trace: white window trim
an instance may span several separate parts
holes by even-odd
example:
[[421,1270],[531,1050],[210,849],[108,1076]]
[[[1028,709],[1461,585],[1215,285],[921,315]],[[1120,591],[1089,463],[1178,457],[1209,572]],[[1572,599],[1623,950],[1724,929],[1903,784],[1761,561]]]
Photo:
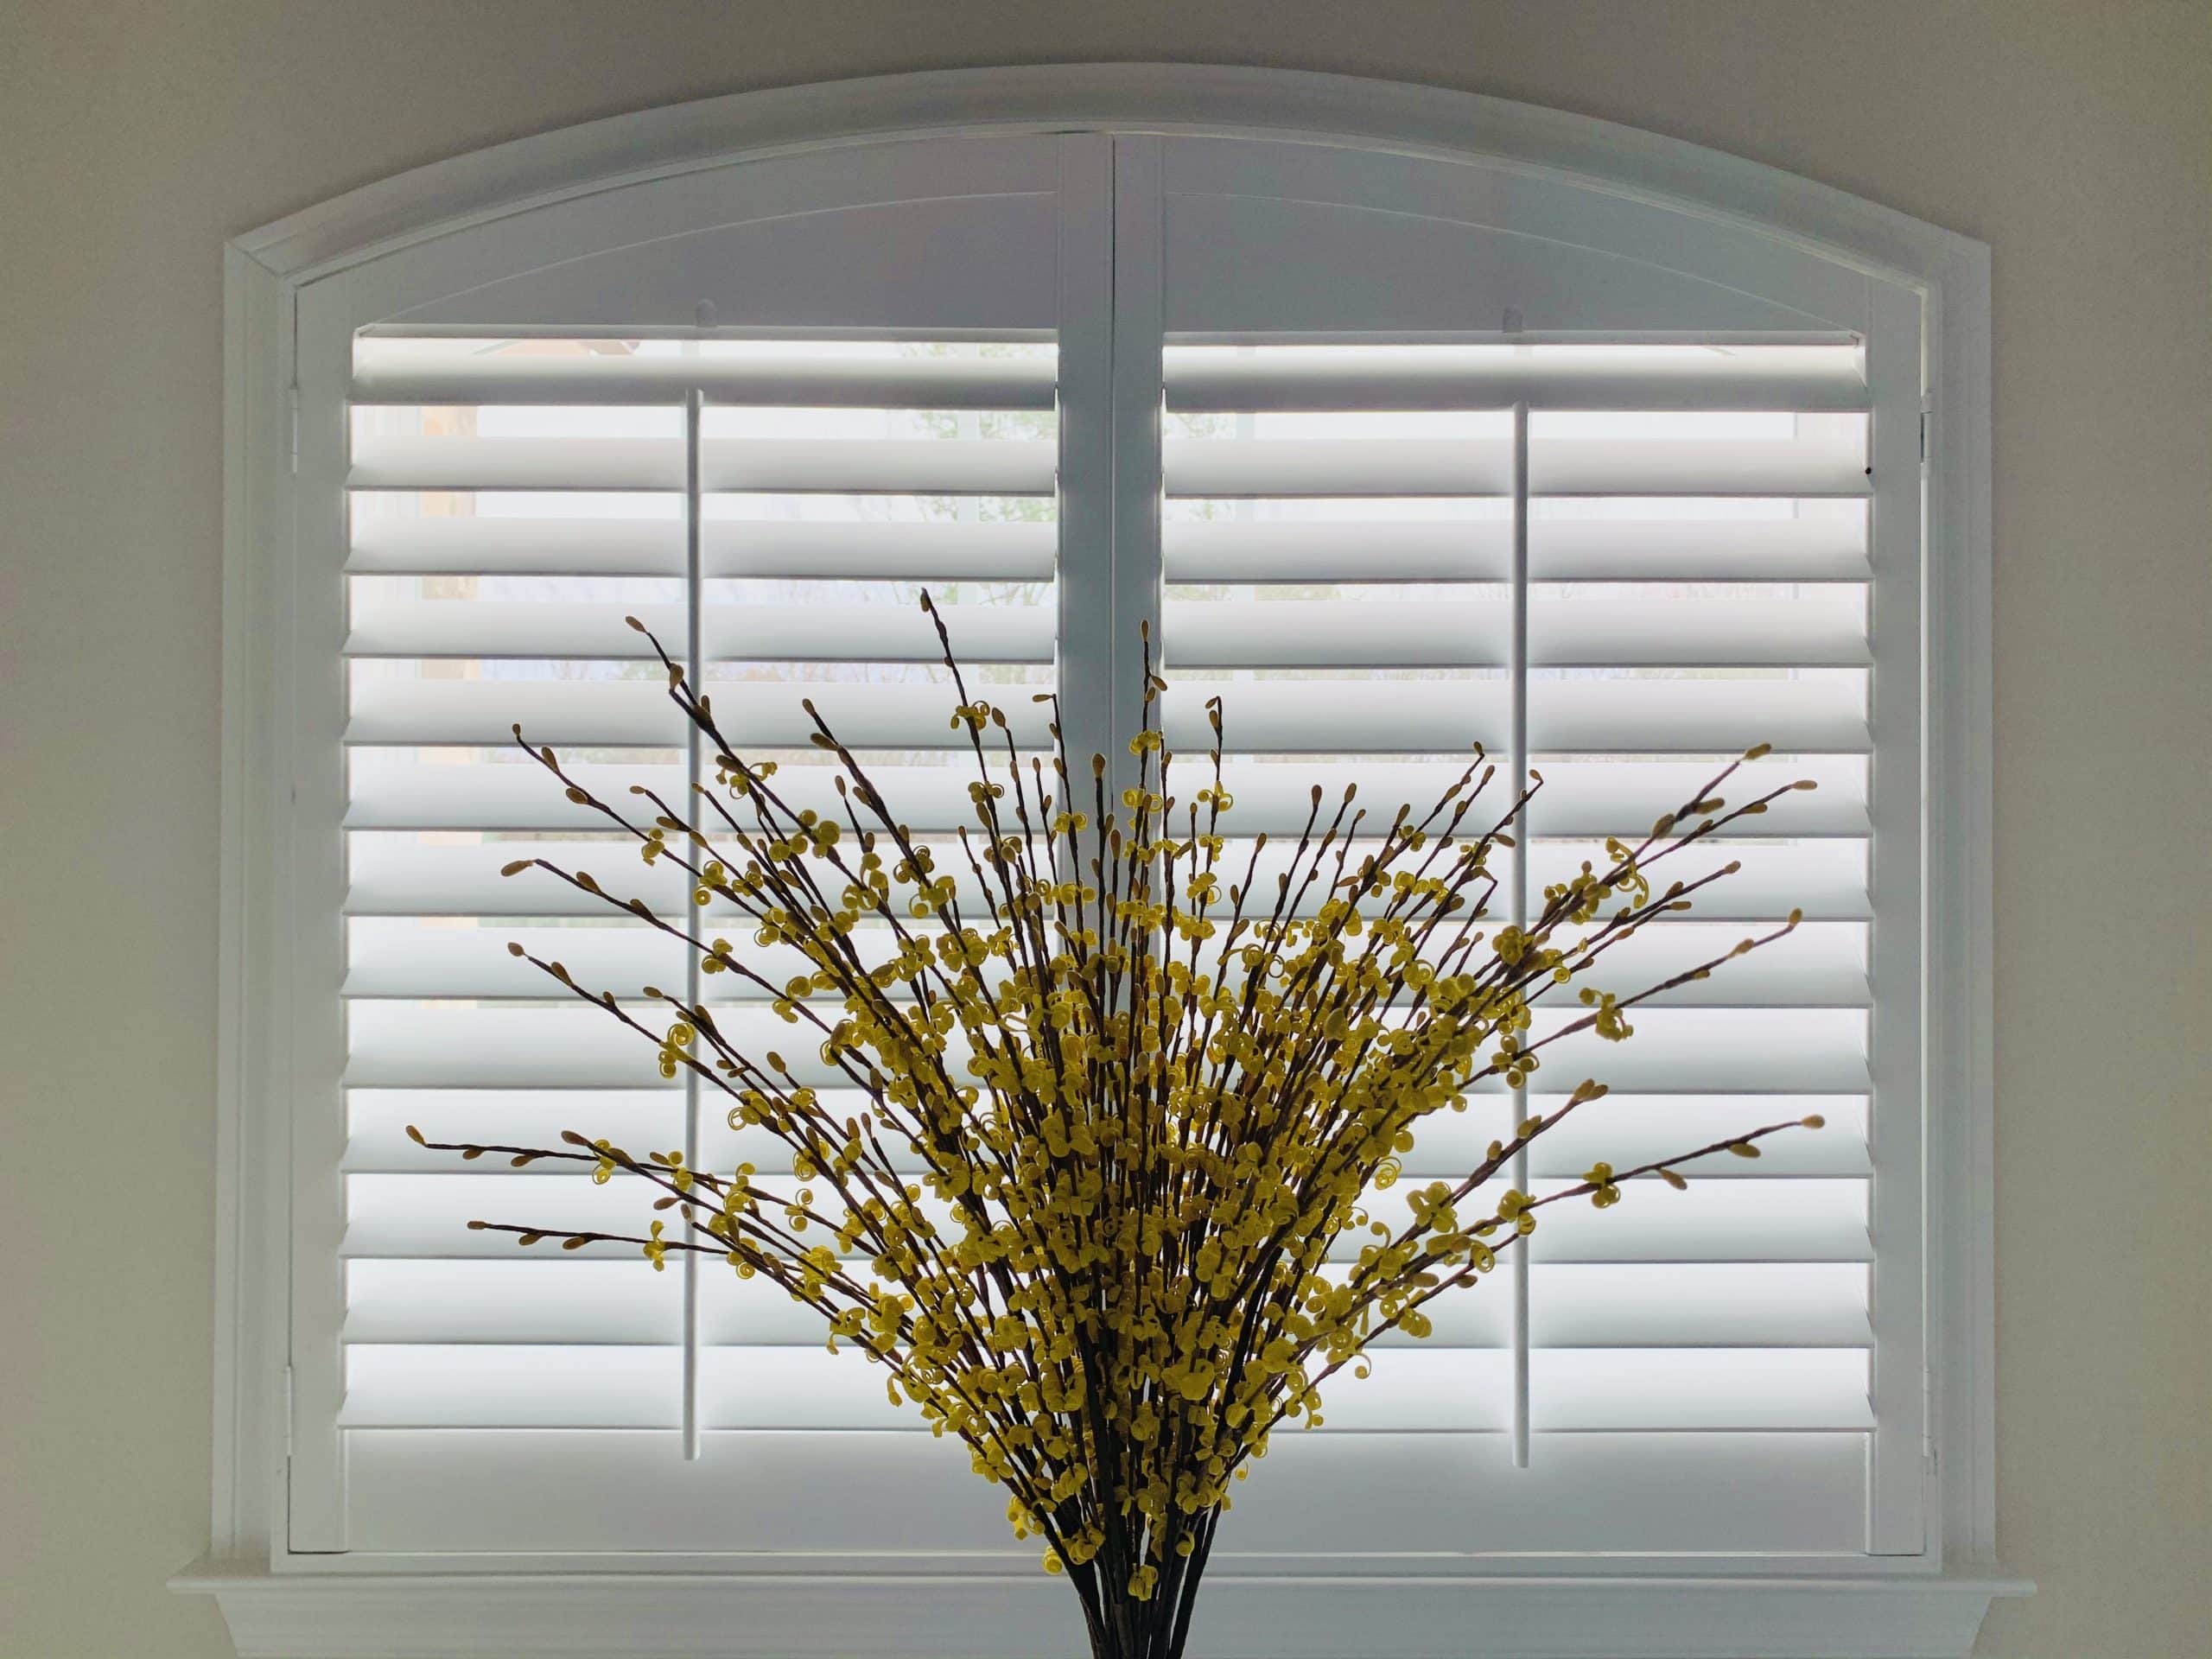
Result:
[[242,1655],[968,1653],[1056,1651],[1075,1629],[1060,1586],[988,1570],[924,1577],[804,1574],[778,1561],[626,1557],[448,1564],[296,1554],[283,1544],[287,1127],[267,1070],[282,1051],[280,926],[261,876],[286,810],[270,728],[286,664],[294,414],[290,401],[293,307],[305,285],[429,238],[602,189],[772,155],[902,137],[1100,129],[1320,140],[1526,169],[1741,227],[1904,284],[1923,296],[1929,369],[1925,650],[1943,671],[1927,685],[1928,1045],[1929,1240],[1930,1529],[1923,1554],[1784,1577],[1596,1557],[1571,1576],[1509,1576],[1458,1563],[1388,1580],[1299,1560],[1210,1577],[1207,1623],[1255,1652],[1284,1655],[1459,1653],[1476,1628],[1487,1652],[1536,1655],[1965,1655],[1992,1597],[2030,1590],[1994,1565],[1991,973],[1991,730],[1988,249],[1983,245],[1792,175],[1698,147],[1577,116],[1434,88],[1313,73],[1171,65],[1077,65],[934,73],[735,95],[605,120],[443,162],[357,191],[232,240],[226,251],[225,655],[214,1514],[209,1556],[175,1587],[218,1595]]

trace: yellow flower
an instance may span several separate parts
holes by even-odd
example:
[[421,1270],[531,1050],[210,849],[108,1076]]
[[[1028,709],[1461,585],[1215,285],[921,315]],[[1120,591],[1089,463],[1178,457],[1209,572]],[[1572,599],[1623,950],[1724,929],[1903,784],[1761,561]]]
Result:
[[1599,1160],[1584,1176],[1585,1183],[1595,1188],[1591,1196],[1593,1207],[1605,1209],[1618,1202],[1621,1195],[1618,1185],[1614,1183],[1612,1166],[1608,1163]]

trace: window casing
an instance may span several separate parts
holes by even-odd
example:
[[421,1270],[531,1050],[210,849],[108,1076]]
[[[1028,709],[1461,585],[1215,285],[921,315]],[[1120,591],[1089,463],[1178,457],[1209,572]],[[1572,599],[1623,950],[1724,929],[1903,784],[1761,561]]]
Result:
[[[1713,1182],[1714,1224],[1666,1218],[1636,1260],[1536,1262],[1503,1309],[1470,1310],[1469,1346],[1385,1358],[1432,1369],[1363,1412],[1359,1384],[1331,1399],[1350,1430],[1281,1448],[1258,1472],[1220,1570],[1404,1571],[1442,1548],[1446,1573],[1708,1556],[1736,1571],[1822,1573],[1936,1554],[1927,1346],[1924,718],[1923,408],[1929,384],[1923,294],[1751,232],[1502,170],[1336,144],[1107,131],[899,141],[635,185],[618,208],[572,201],[329,275],[298,295],[289,815],[289,1455],[277,1553],[404,1566],[432,1554],[552,1566],[608,1549],[686,1557],[797,1548],[903,1572],[1026,1561],[957,1452],[838,1421],[816,1382],[723,1390],[709,1291],[690,1315],[633,1262],[560,1264],[630,1281],[593,1295],[649,1339],[633,1349],[501,1291],[508,1340],[460,1342],[476,1370],[423,1368],[439,1326],[466,1333],[472,1274],[374,1244],[388,1222],[416,1239],[489,1203],[385,1160],[390,1126],[432,1090],[575,1078],[566,1050],[407,1027],[504,988],[425,917],[497,903],[475,893],[480,790],[361,757],[423,736],[490,741],[546,679],[493,680],[449,730],[439,652],[490,652],[445,612],[497,607],[422,583],[464,572],[455,532],[421,530],[423,493],[442,486],[649,486],[661,525],[602,556],[563,546],[489,627],[531,664],[594,662],[589,621],[654,605],[715,662],[820,663],[854,622],[818,602],[985,572],[949,539],[911,565],[809,535],[750,536],[763,520],[716,512],[716,499],[933,499],[952,524],[1030,524],[982,563],[1027,579],[980,629],[1014,677],[1052,678],[1087,721],[1073,744],[1114,752],[1135,626],[1153,623],[1170,674],[1224,697],[1296,779],[1383,767],[1370,800],[1471,739],[1552,775],[1559,842],[1537,822],[1530,871],[1669,791],[1617,784],[1767,739],[1825,786],[1764,875],[1746,847],[1749,922],[1812,887],[1806,938],[1732,1077],[1667,1070],[1665,1025],[1745,1018],[1714,1007],[1663,1009],[1597,1073],[1615,1080],[1656,1049],[1642,1092],[1700,1123],[1740,1096],[1825,1096],[1834,1139],[1775,1177]],[[1010,451],[955,492],[922,474],[824,474],[764,414],[764,410],[925,410],[956,449],[997,421]],[[1715,1259],[1673,1335],[1588,1345],[1643,1305],[1628,1282],[1695,1256],[1681,1230],[1765,1240],[1752,1264]],[[873,406],[821,388],[879,353],[1020,365],[958,413],[957,368]],[[635,434],[590,400],[545,410],[617,340],[700,390],[635,405]],[[1686,716],[1605,702],[1605,677],[1666,697],[1765,673],[1784,690],[1758,704],[1722,703],[1687,758],[1649,754]],[[454,458],[416,440],[430,410],[476,410],[543,453]],[[450,363],[468,337],[537,340],[474,387],[404,369]],[[591,709],[567,743],[620,739],[607,764],[687,762]],[[1767,1377],[1719,1408],[1748,1305]],[[654,1114],[712,1156],[682,1109],[644,1090],[592,1107]],[[798,366],[772,401],[737,384],[782,353]],[[824,1461],[863,1444],[862,1477],[825,1501]],[[1484,1526],[1476,1498],[1516,1484],[1510,1526]],[[651,1070],[610,1046],[607,1088]],[[413,495],[412,531],[364,502]],[[782,628],[743,604],[763,594],[791,606]],[[377,723],[412,696],[431,727]],[[886,744],[918,741],[894,696]],[[1705,437],[1652,439],[1656,413]],[[1057,556],[1038,588],[1040,524]],[[590,450],[556,455],[563,421]]]

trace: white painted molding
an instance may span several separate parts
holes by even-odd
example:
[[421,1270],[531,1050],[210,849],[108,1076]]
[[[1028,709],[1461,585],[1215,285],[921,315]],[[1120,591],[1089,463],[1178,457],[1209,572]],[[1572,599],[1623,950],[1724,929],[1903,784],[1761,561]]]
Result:
[[1883,275],[1934,281],[1958,259],[1986,258],[1986,245],[1859,198],[1739,157],[1590,118],[1449,89],[1333,74],[1219,66],[1118,63],[1005,67],[886,76],[733,94],[602,119],[428,165],[349,193],[234,238],[233,245],[275,274],[302,283],[440,233],[630,183],[802,150],[911,137],[1098,129],[1313,139],[1452,160],[1478,157],[1676,208],[1704,211]]
[[[176,1578],[172,1588],[217,1598],[244,1659],[1077,1659],[1083,1636],[1070,1590],[1040,1573],[957,1579],[809,1574],[280,1575],[206,1564]],[[1192,1659],[1615,1659],[1624,1652],[1661,1659],[1965,1659],[1993,1599],[2027,1592],[2020,1581],[1986,1577],[1789,1579],[1363,1579],[1357,1596],[1344,1579],[1209,1577],[1191,1641]]]
[[1488,1656],[1963,1656],[1991,1599],[2031,1586],[1958,1567],[1994,1560],[1990,848],[1989,254],[1985,245],[1808,181],[1689,144],[1576,116],[1433,87],[1263,69],[1150,64],[967,69],[744,93],[615,118],[512,143],[396,176],[233,239],[227,261],[226,620],[215,1515],[212,1563],[180,1576],[174,1588],[217,1596],[244,1656],[378,1656],[973,1655],[1058,1653],[1080,1632],[1060,1587],[1039,1578],[814,1576],[640,1559],[638,1571],[433,1573],[358,1560],[332,1572],[287,1547],[283,1502],[287,1125],[266,1075],[284,1015],[278,951],[285,895],[256,874],[281,823],[276,699],[292,525],[286,451],[295,303],[308,285],[429,239],[596,192],[785,154],[908,137],[1097,130],[1306,139],[1517,169],[1748,229],[1923,294],[1936,423],[1928,543],[1929,652],[1947,674],[1929,696],[1926,764],[1941,805],[1929,833],[1929,1097],[1945,1104],[1927,1140],[1935,1211],[1929,1262],[1940,1526],[1917,1575],[1499,1578],[1440,1566],[1438,1575],[1361,1581],[1390,1588],[1379,1602],[1332,1578],[1212,1578],[1193,1656],[1253,1652],[1293,1659],[1464,1653],[1471,1630]]

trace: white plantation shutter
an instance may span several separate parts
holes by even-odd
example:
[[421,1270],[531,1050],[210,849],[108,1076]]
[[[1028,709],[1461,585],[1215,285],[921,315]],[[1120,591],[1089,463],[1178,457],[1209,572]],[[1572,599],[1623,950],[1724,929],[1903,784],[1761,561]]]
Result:
[[512,270],[437,264],[333,288],[304,327],[302,517],[337,572],[301,635],[303,821],[298,926],[335,957],[324,1016],[303,975],[293,1207],[293,1546],[367,1554],[813,1551],[858,1564],[965,1554],[1027,1560],[963,1454],[886,1402],[881,1370],[824,1349],[811,1313],[717,1266],[652,1273],[629,1247],[521,1250],[470,1218],[642,1230],[649,1194],[492,1156],[464,1166],[406,1138],[546,1143],[569,1128],[722,1166],[776,1149],[726,1128],[716,1096],[659,1080],[650,1046],[507,955],[514,938],[595,987],[704,994],[754,1046],[811,1058],[769,1008],[696,975],[686,952],[540,873],[502,880],[503,862],[538,854],[689,917],[681,873],[642,862],[512,744],[516,722],[611,801],[709,777],[630,614],[696,667],[728,734],[803,804],[833,803],[800,700],[810,696],[918,829],[946,833],[969,815],[925,585],[974,677],[1039,747],[1039,690],[1063,693],[1075,748],[1123,753],[1139,620],[1173,682],[1161,719],[1193,772],[1210,695],[1224,699],[1233,836],[1285,838],[1355,782],[1373,833],[1402,800],[1426,804],[1485,746],[1501,812],[1518,765],[1547,779],[1496,902],[1500,920],[1761,741],[1776,749],[1727,789],[1817,779],[1675,874],[1742,862],[1679,929],[1650,929],[1591,980],[1625,995],[1803,909],[1794,936],[1635,1013],[1628,1045],[1562,1044],[1519,1103],[1498,1091],[1424,1129],[1404,1183],[1460,1173],[1522,1112],[1591,1074],[1614,1091],[1538,1144],[1523,1183],[1548,1186],[1816,1110],[1830,1125],[1697,1170],[1685,1194],[1640,1181],[1614,1210],[1548,1209],[1525,1265],[1439,1305],[1431,1340],[1386,1340],[1369,1378],[1332,1381],[1321,1430],[1282,1436],[1240,1497],[1219,1549],[1251,1563],[1489,1555],[1839,1558],[1920,1548],[1917,311],[1909,296],[1707,238],[1676,243],[1620,207],[1649,260],[1624,262],[1573,212],[1437,163],[1312,146],[1093,135],[868,148],[663,187],[612,239],[580,216]]
[[[634,847],[504,740],[515,722],[637,817],[655,810],[626,793],[639,781],[677,804],[714,767],[687,740],[634,613],[682,660],[696,647],[719,720],[750,760],[778,761],[788,799],[836,806],[800,700],[811,698],[925,837],[965,821],[969,770],[934,629],[915,602],[926,586],[961,643],[965,670],[1021,716],[1051,684],[1056,631],[1055,350],[1049,341],[468,340],[377,336],[359,341],[353,391],[351,671],[344,1370],[340,1418],[358,1484],[425,1446],[485,1471],[496,1508],[512,1513],[505,1460],[575,1465],[575,1491],[604,1492],[590,1457],[635,1448],[608,1431],[673,1431],[695,1458],[732,1436],[919,1431],[918,1417],[890,1408],[880,1370],[826,1351],[816,1318],[767,1284],[686,1262],[655,1275],[630,1245],[524,1251],[470,1218],[644,1232],[652,1194],[550,1164],[515,1171],[499,1155],[467,1166],[405,1136],[553,1146],[570,1128],[726,1168],[746,1158],[772,1174],[789,1157],[762,1133],[732,1131],[720,1093],[655,1077],[650,1046],[508,953],[510,939],[626,998],[648,983],[716,1000],[726,1027],[805,1059],[810,1048],[733,979],[698,985],[683,948],[553,879],[501,879],[509,859],[543,855],[692,926],[690,887],[671,860],[648,870]],[[760,969],[779,981],[800,966],[793,952],[758,951],[719,905],[699,925],[729,927]]]
[[[1328,1420],[1392,1433],[1486,1432],[1524,1462],[1504,1489],[1544,1483],[1555,1455],[1602,1454],[1623,1473],[1694,1483],[1719,1431],[1736,1435],[1856,1522],[1862,1452],[1829,1456],[1871,1429],[1866,1129],[1866,392],[1860,346],[1383,346],[1312,344],[1166,348],[1163,655],[1184,694],[1223,697],[1240,798],[1273,833],[1297,828],[1312,776],[1357,785],[1376,830],[1403,800],[1424,809],[1466,763],[1448,747],[1480,741],[1500,762],[1491,820],[1510,809],[1516,703],[1526,710],[1519,757],[1545,777],[1527,825],[1525,899],[1510,868],[1493,907],[1499,925],[1540,912],[1543,889],[1695,795],[1734,750],[1772,740],[1779,753],[1747,770],[1756,791],[1802,774],[1822,785],[1654,874],[1694,880],[1734,859],[1745,866],[1678,927],[1649,929],[1588,977],[1624,996],[1716,956],[1802,905],[1808,923],[1787,940],[1637,1012],[1628,1045],[1576,1038],[1548,1054],[1528,1094],[1425,1126],[1406,1165],[1409,1185],[1463,1173],[1489,1139],[1594,1075],[1614,1091],[1538,1142],[1521,1175],[1537,1190],[1575,1181],[1599,1158],[1620,1167],[1820,1110],[1829,1130],[1776,1140],[1756,1164],[1722,1154],[1692,1167],[1688,1193],[1640,1182],[1617,1209],[1548,1211],[1525,1259],[1446,1310],[1431,1340],[1378,1355],[1376,1377],[1331,1396]],[[1538,1032],[1581,1012],[1568,993],[1553,995]],[[1516,435],[1526,444],[1526,489],[1516,492]]]

